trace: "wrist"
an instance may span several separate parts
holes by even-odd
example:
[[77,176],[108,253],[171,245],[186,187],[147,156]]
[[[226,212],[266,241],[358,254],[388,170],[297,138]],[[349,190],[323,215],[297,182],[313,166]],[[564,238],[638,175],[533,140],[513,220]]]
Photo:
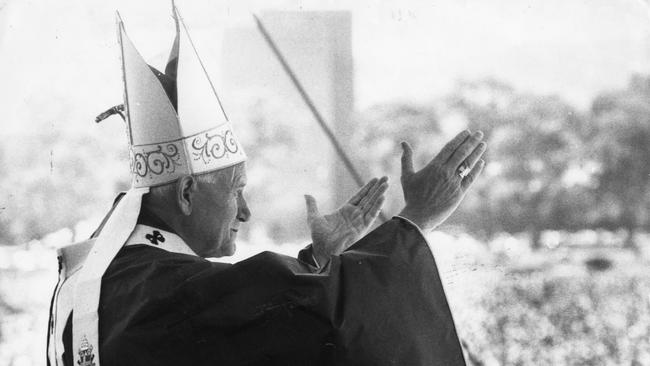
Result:
[[436,217],[432,217],[429,215],[425,215],[421,213],[417,210],[413,210],[412,208],[406,207],[397,215],[407,219],[416,225],[423,231],[429,231],[435,229],[440,223]]
[[312,245],[312,256],[313,258],[316,262],[318,267],[323,267],[329,260],[330,255],[324,251],[323,250],[322,246],[314,243]]
[[313,257],[317,267],[320,268],[324,267],[329,261],[330,257],[325,255],[315,253],[314,251],[313,253]]
[[427,225],[425,225],[425,221],[421,218],[421,215],[417,214],[418,213],[413,210],[408,208],[409,207],[404,207],[404,209],[397,215],[403,217],[410,221],[416,225],[421,229],[426,229]]

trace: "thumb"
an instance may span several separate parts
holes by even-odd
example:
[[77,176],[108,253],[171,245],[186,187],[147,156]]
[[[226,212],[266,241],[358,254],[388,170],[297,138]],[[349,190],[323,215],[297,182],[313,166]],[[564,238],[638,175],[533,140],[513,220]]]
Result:
[[414,170],[412,158],[413,152],[411,146],[406,142],[404,141],[400,143],[403,150],[401,161],[401,173],[403,178],[404,178],[414,173]]
[[309,195],[304,195],[306,205],[307,213],[307,218],[308,222],[312,222],[312,220],[316,217],[320,215],[315,198],[313,196]]

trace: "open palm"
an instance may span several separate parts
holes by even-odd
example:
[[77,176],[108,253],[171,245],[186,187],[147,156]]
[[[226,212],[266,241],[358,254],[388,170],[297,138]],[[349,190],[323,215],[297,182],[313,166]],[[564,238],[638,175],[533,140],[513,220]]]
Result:
[[371,226],[378,215],[385,199],[385,193],[388,187],[387,176],[380,179],[374,178],[363,187],[347,202],[335,212],[324,215],[320,214],[315,198],[306,194],[307,216],[308,224],[310,228],[312,238],[314,255],[319,263],[323,264],[327,262],[330,256],[338,254],[342,252],[364,235]]

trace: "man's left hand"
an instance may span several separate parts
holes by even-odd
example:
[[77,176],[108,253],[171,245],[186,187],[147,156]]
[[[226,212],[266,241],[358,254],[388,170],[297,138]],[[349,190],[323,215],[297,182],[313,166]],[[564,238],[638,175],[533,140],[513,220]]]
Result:
[[351,199],[335,212],[325,215],[320,214],[315,198],[310,195],[305,195],[307,210],[307,219],[311,232],[313,253],[315,258],[320,265],[325,265],[329,260],[330,256],[339,254],[363,236],[370,227],[378,215],[385,200],[385,193],[388,187],[387,176],[380,179],[374,178],[358,191]]

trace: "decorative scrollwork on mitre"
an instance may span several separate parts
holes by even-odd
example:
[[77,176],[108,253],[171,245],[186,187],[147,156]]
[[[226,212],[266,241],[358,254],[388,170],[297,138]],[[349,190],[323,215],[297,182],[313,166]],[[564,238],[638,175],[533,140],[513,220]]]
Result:
[[194,137],[190,143],[192,159],[196,161],[200,159],[202,160],[204,164],[209,164],[213,159],[216,160],[223,158],[228,154],[235,154],[240,150],[237,142],[233,135],[232,131],[228,129],[222,134],[211,134],[208,132],[203,133]]
[[139,151],[132,150],[131,159],[132,171],[137,177],[144,178],[152,178],[152,176],[159,176],[165,174],[171,175],[176,172],[176,168],[182,165],[181,156],[178,146],[173,143],[153,145],[154,149],[148,151],[144,149]]
[[234,136],[231,127],[227,124],[223,124],[210,130],[186,137],[173,140],[145,145],[136,145],[131,147],[130,156],[131,170],[133,174],[133,187],[144,187],[158,185],[173,181],[184,174],[199,174],[233,165],[246,160],[246,155]]

